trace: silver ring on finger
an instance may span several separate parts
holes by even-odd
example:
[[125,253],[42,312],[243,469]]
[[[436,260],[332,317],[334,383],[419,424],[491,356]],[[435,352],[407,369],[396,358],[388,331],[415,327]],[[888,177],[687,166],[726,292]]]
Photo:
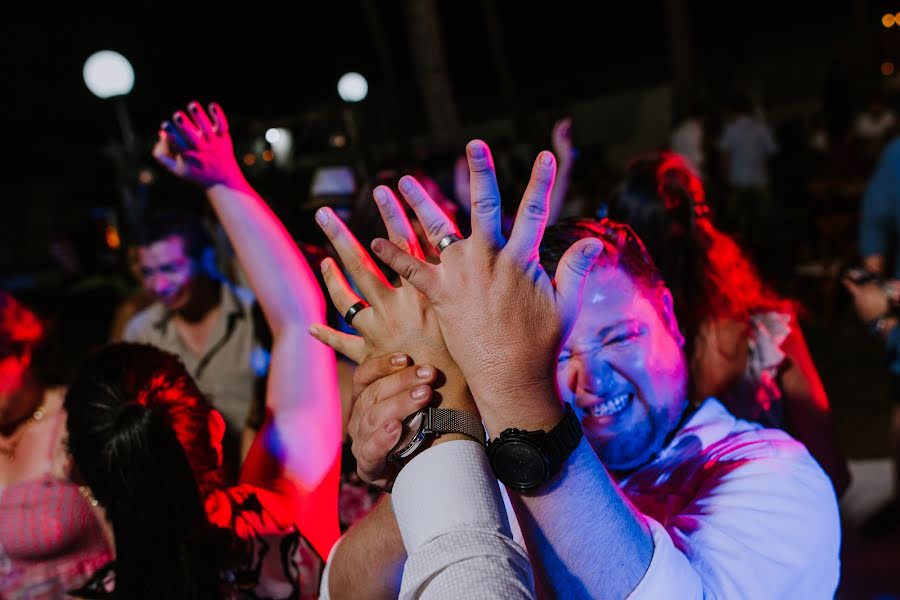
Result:
[[436,248],[439,254],[443,252],[450,245],[463,239],[461,236],[455,233],[452,233],[445,236],[440,240],[436,246]]

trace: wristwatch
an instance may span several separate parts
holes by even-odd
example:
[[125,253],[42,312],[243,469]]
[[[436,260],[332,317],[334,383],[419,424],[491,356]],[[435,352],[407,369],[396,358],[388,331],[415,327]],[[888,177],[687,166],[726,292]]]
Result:
[[411,415],[404,421],[400,440],[388,456],[389,460],[400,465],[413,455],[426,440],[447,433],[457,433],[469,436],[484,446],[486,435],[480,418],[468,412],[462,410],[428,407]]
[[550,431],[525,431],[512,428],[504,430],[499,437],[489,442],[487,450],[491,466],[497,478],[508,487],[520,491],[529,491],[539,487],[559,472],[565,462],[580,442],[583,435],[581,425],[570,405],[566,402],[564,418]]

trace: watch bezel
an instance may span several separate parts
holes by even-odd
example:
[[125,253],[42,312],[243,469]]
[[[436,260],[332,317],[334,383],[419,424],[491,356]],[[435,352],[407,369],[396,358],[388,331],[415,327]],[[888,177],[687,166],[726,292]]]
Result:
[[395,461],[402,461],[412,455],[425,440],[429,432],[428,429],[429,422],[427,409],[423,409],[412,414],[403,421],[403,427],[407,427],[415,418],[421,418],[418,430],[410,441],[401,448],[402,438],[391,452],[389,458]]
[[[511,429],[503,432],[498,439],[491,442],[488,447],[489,460],[495,475],[506,486],[521,492],[530,491],[540,486],[551,477],[551,468],[544,449],[525,432],[515,429]],[[506,469],[502,463],[505,451],[509,451],[512,446],[521,446],[529,449],[541,466],[539,477],[527,480],[520,478],[515,478],[515,474]]]

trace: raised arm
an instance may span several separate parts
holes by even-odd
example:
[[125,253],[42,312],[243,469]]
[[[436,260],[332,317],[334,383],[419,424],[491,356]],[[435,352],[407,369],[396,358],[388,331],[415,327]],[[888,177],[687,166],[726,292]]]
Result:
[[568,117],[555,122],[552,132],[552,148],[558,162],[558,168],[551,192],[548,219],[548,226],[556,223],[560,216],[567,196],[571,180],[571,176],[577,152],[573,145],[571,131],[572,119]]
[[177,176],[201,186],[205,191],[237,253],[272,331],[274,341],[266,397],[270,415],[257,438],[242,468],[241,481],[265,488],[295,490],[305,498],[304,510],[313,511],[309,518],[328,525],[335,539],[337,530],[337,476],[340,458],[341,414],[334,352],[308,337],[306,332],[310,325],[325,319],[325,300],[310,267],[284,227],[265,202],[250,186],[237,165],[225,115],[217,104],[210,104],[209,116],[199,104],[192,102],[188,108],[190,116],[179,110],[173,116],[174,123],[165,122],[153,154],[158,161]]

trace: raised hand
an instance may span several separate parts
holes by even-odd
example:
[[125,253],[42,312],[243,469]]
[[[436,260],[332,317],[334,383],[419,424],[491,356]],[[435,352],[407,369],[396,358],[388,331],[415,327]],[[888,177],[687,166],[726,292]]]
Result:
[[[537,157],[509,242],[501,235],[501,201],[490,150],[484,142],[475,139],[467,147],[472,203],[472,236],[444,247],[439,265],[431,265],[391,241],[376,239],[371,247],[378,256],[431,301],[449,351],[468,382],[489,432],[495,434],[508,426],[550,429],[561,419],[562,410],[556,386],[557,356],[578,315],[585,278],[603,247],[597,239],[584,239],[573,245],[561,259],[556,280],[552,281],[539,264],[538,248],[547,220],[549,195],[555,176],[555,158],[546,150]],[[438,247],[442,240],[459,232],[413,177],[401,178],[399,188],[423,225],[431,243]],[[523,399],[542,398],[536,402]]]
[[[367,252],[344,224],[330,208],[321,208],[316,215],[316,220],[335,248],[344,266],[370,305],[353,316],[352,325],[361,333],[362,337],[340,333],[323,325],[316,325],[309,331],[313,336],[357,362],[392,352],[405,352],[417,364],[434,365],[445,377],[435,388],[439,393],[438,399],[441,406],[477,412],[460,371],[447,350],[437,318],[428,299],[409,283],[402,282],[399,288],[390,284]],[[413,229],[400,203],[388,186],[378,186],[373,194],[391,241],[417,260],[423,260],[423,253]],[[322,271],[329,294],[336,308],[343,314],[361,301],[333,260],[327,258],[322,264]]]
[[249,187],[237,163],[226,117],[220,106],[215,103],[209,104],[209,114],[195,101],[188,104],[187,113],[180,110],[173,113],[172,120],[163,122],[159,134],[159,139],[153,149],[153,155],[160,164],[175,175],[207,189],[217,184],[243,190]]
[[573,145],[571,132],[572,124],[572,119],[569,117],[557,120],[553,127],[551,137],[553,151],[559,162],[561,168],[571,165],[576,157],[576,150]]
[[409,415],[425,407],[432,399],[432,386],[438,374],[433,367],[426,365],[411,366],[408,357],[403,354],[389,354],[367,360],[361,363],[354,374],[354,407],[348,427],[348,431],[353,441],[352,451],[356,459],[359,476],[368,483],[389,490],[397,473],[397,466],[386,458],[398,442],[401,434],[401,422]]

